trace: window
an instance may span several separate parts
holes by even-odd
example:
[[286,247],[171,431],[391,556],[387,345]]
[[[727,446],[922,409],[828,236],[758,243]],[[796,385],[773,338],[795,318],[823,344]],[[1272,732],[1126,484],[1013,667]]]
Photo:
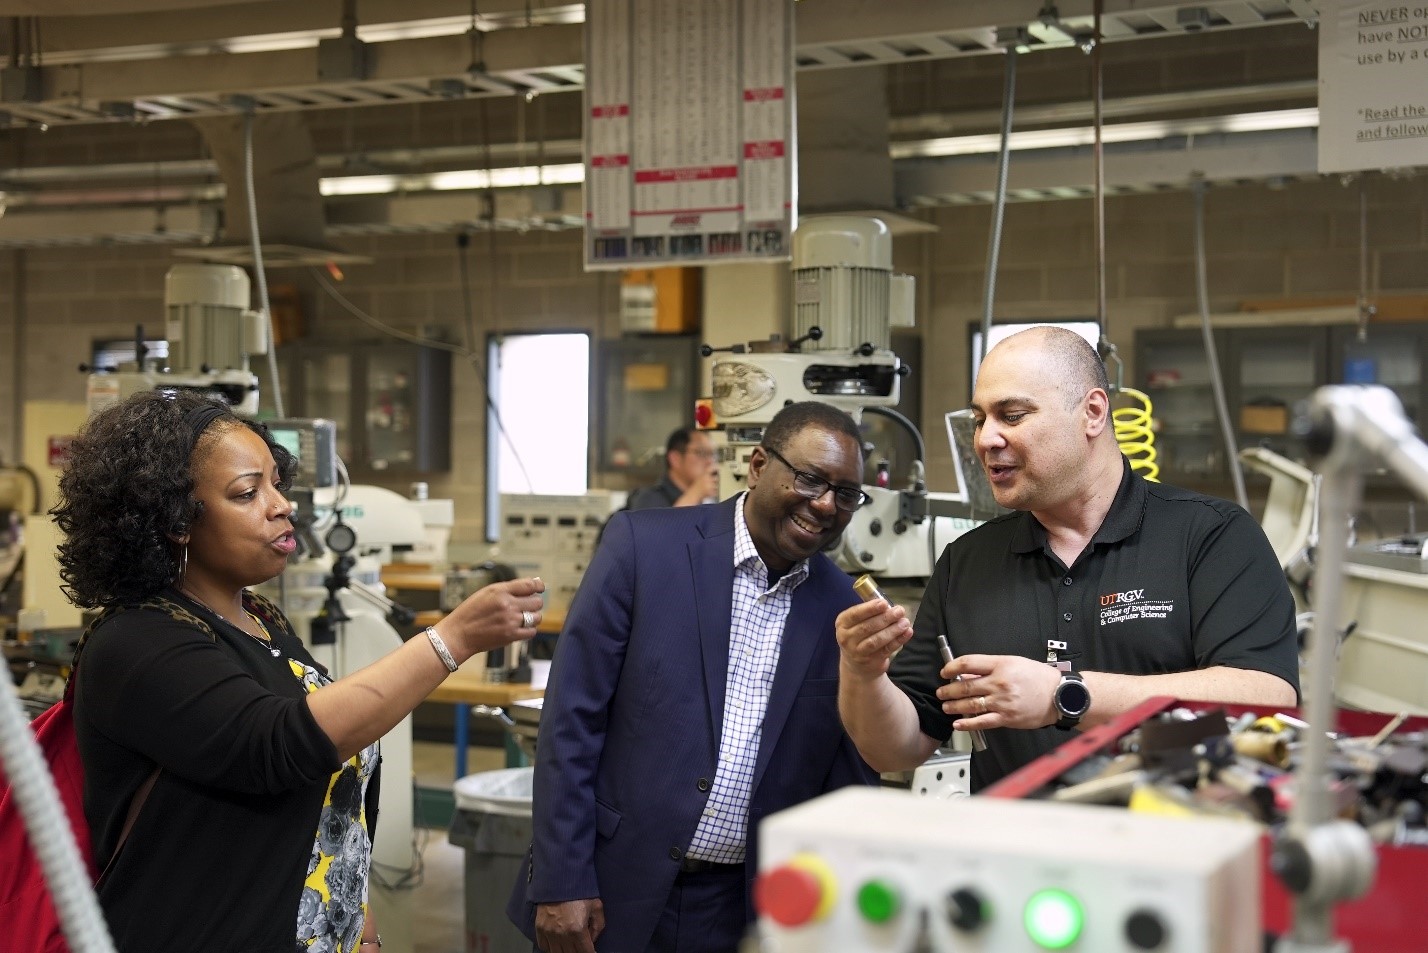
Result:
[[578,495],[588,491],[588,449],[590,429],[590,337],[587,332],[511,334],[490,338],[487,353],[487,455],[486,532],[488,541],[496,541],[499,530],[499,494],[504,493]]

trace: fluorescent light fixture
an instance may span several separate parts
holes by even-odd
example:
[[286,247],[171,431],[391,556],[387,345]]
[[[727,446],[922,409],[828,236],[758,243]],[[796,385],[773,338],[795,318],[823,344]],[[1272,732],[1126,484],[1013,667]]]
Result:
[[[70,51],[52,51],[45,54],[46,65],[69,65],[92,62],[112,62],[224,53],[258,53],[313,48],[320,40],[340,36],[340,28],[328,28],[199,40]],[[357,36],[365,42],[373,43],[465,34],[473,25],[469,14],[380,23],[360,24],[357,28]],[[477,28],[484,32],[541,25],[584,23],[584,7],[580,2],[523,11],[516,10],[477,16]]]
[[[1174,137],[1306,128],[1318,128],[1320,111],[1315,107],[1209,117],[1110,124],[1102,127],[1102,142],[1150,141]],[[996,153],[1002,147],[999,133],[892,143],[890,153],[894,159]],[[1081,127],[1014,132],[1008,137],[1010,150],[1052,149],[1091,145],[1095,142],[1094,127]]]
[[547,185],[580,184],[584,179],[584,166],[580,162],[539,166],[506,167],[489,170],[460,170],[432,173],[400,175],[377,175],[326,177],[320,180],[320,191],[323,196],[373,195],[407,192],[483,190],[489,188],[514,188]]

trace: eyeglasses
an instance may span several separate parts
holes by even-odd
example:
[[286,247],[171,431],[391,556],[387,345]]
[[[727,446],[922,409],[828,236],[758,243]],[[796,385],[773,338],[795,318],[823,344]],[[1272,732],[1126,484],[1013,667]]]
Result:
[[760,446],[764,451],[776,459],[794,474],[794,489],[800,495],[811,500],[818,499],[832,489],[836,508],[845,512],[855,512],[871,498],[859,488],[836,485],[812,473],[794,467],[789,461],[776,451],[766,446]]

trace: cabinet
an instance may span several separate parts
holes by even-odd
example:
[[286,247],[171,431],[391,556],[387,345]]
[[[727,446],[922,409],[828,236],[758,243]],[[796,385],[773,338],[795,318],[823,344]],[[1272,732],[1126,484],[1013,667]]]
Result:
[[[1296,460],[1304,456],[1291,431],[1296,406],[1309,398],[1319,385],[1346,383],[1379,384],[1393,389],[1414,422],[1428,402],[1428,387],[1423,370],[1428,359],[1428,323],[1374,324],[1361,341],[1354,326],[1293,326],[1220,329],[1213,333],[1237,447],[1263,446]],[[1159,427],[1156,443],[1163,481],[1192,484],[1229,479],[1210,381],[1209,366],[1200,329],[1149,329],[1136,333],[1136,386],[1151,398]]]
[[602,342],[599,427],[599,465],[602,470],[629,473],[651,483],[664,474],[666,441],[673,430],[692,425],[698,377],[697,339],[691,336],[665,335],[657,336],[629,336]]
[[[1223,442],[1216,416],[1209,363],[1200,330],[1142,330],[1136,336],[1136,387],[1148,394],[1153,406],[1153,416],[1159,425],[1156,444],[1161,481],[1171,483],[1194,483],[1215,479],[1226,473]],[[1226,343],[1223,331],[1214,334],[1216,353],[1224,373]]]
[[353,471],[388,474],[419,474],[450,469],[451,398],[451,354],[446,351],[397,342],[341,344],[297,344],[280,346],[278,353],[279,372],[284,386],[285,414],[296,417],[323,417],[337,421],[337,452]]
[[1309,398],[1317,387],[1329,382],[1327,367],[1328,328],[1290,327],[1236,329],[1226,332],[1229,359],[1225,367],[1227,401],[1238,447],[1259,445],[1292,459],[1303,457],[1297,441],[1291,432],[1291,422],[1296,407]]
[[1417,424],[1428,397],[1423,370],[1428,352],[1428,325],[1415,324],[1373,326],[1363,340],[1359,340],[1356,327],[1336,327],[1331,330],[1329,380],[1333,383],[1372,383],[1388,387],[1397,394],[1408,417]]

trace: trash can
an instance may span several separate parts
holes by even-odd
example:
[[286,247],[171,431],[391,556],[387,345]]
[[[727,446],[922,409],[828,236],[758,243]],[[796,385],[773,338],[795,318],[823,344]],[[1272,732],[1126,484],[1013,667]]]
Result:
[[454,786],[455,807],[449,832],[449,842],[465,850],[464,883],[465,953],[530,953],[533,944],[509,921],[504,910],[532,838],[533,767],[487,771],[459,779]]

